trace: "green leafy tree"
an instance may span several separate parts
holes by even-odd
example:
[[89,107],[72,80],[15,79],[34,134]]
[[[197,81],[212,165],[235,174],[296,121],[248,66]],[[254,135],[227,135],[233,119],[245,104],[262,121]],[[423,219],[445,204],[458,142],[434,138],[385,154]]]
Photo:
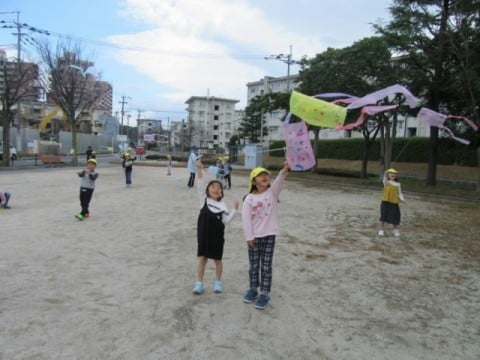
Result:
[[[376,23],[375,28],[385,39],[390,49],[399,55],[397,62],[402,66],[405,76],[410,81],[410,87],[415,94],[425,99],[426,106],[436,111],[447,113],[453,111],[472,114],[478,122],[478,100],[480,92],[479,77],[479,16],[480,8],[477,0],[424,0],[420,1],[394,0],[390,8],[392,19],[388,24]],[[426,186],[436,186],[436,169],[438,158],[438,147],[437,143],[439,132],[438,127],[430,127],[429,157]]]
[[[369,37],[358,41],[348,47],[340,49],[334,49],[330,48],[307,61],[305,69],[300,72],[298,79],[300,83],[298,90],[306,95],[314,95],[329,92],[342,92],[358,96],[362,96],[396,82],[396,69],[386,42],[380,37]],[[361,176],[366,176],[369,149],[379,131],[380,118],[376,116],[377,122],[368,121],[360,128],[365,140],[365,149],[362,159]],[[321,128],[309,126],[314,133],[314,153],[318,152],[319,134]],[[348,122],[353,121],[359,114],[354,111],[355,117],[349,115]]]
[[248,138],[252,144],[263,140],[263,137],[268,136],[268,129],[265,125],[265,115],[279,109],[284,109],[288,112],[288,103],[290,94],[281,92],[279,93],[268,93],[254,97],[245,109],[245,115],[240,124],[239,130],[241,137]]

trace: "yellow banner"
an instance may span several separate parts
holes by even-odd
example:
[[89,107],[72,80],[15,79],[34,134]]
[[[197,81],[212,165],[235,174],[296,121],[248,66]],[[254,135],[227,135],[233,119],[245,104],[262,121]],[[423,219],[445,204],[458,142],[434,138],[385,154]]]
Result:
[[339,125],[343,125],[346,117],[346,108],[309,96],[300,93],[293,90],[290,99],[290,112],[304,120],[307,124],[319,127],[323,127],[334,128]]

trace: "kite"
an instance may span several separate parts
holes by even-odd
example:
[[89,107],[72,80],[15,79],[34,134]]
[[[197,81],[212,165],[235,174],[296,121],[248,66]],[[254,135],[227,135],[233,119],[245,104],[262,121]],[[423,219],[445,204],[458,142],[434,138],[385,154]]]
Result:
[[307,123],[314,126],[321,127],[335,128],[338,125],[343,125],[346,115],[346,108],[339,106],[317,98],[305,95],[295,91],[292,91],[290,98],[290,112],[303,119]]
[[[447,118],[452,117],[457,118],[461,118],[466,119],[462,117],[445,115],[424,107],[422,107],[418,113],[417,116],[420,122],[429,126],[437,127],[444,130],[448,132],[453,139],[466,145],[469,145],[470,142],[467,140],[462,138],[456,137],[450,129],[443,124]],[[468,124],[476,131],[478,131],[478,126],[474,123],[468,120]]]
[[410,108],[414,108],[418,106],[420,101],[411,92],[401,85],[396,84],[386,88],[376,91],[354,101],[350,103],[347,107],[347,109],[354,109],[366,106],[367,105],[376,105],[378,101],[382,100],[382,99],[394,94],[399,93],[404,95],[408,104]]
[[309,133],[305,122],[289,123],[291,113],[289,113],[285,119],[284,128],[284,133],[286,148],[286,158],[290,168],[294,171],[300,171],[307,170],[313,167],[316,162],[309,136]]
[[388,105],[384,106],[367,106],[362,108],[361,111],[360,115],[354,123],[352,123],[345,125],[341,125],[336,127],[336,130],[350,130],[356,127],[358,127],[362,125],[365,121],[366,114],[367,115],[374,115],[381,112],[388,111],[394,109],[398,107],[398,105]]

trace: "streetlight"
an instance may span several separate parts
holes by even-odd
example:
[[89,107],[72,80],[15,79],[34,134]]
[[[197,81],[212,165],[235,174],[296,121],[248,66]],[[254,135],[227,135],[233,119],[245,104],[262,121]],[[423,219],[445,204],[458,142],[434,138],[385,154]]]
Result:
[[287,92],[291,91],[290,90],[290,65],[295,64],[301,64],[301,62],[296,60],[292,60],[292,45],[290,45],[290,50],[289,54],[285,55],[286,54],[271,55],[267,57],[264,57],[265,60],[278,60],[287,64]]

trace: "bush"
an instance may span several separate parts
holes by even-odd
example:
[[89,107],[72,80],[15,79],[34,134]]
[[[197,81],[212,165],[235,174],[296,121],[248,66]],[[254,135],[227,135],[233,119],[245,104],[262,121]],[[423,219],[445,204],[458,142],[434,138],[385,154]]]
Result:
[[[316,158],[325,159],[360,160],[363,158],[365,143],[364,138],[349,138],[345,139],[334,139],[320,140]],[[449,165],[476,166],[477,162],[476,144],[468,146],[448,138],[440,138],[438,141],[438,164]],[[428,162],[429,152],[429,138],[421,137],[411,137],[409,138],[396,138],[393,146],[392,161],[399,162],[405,162],[424,163]],[[380,157],[380,142],[377,138],[372,144],[369,150],[368,161],[379,161]],[[285,147],[285,141],[275,141],[270,146],[270,150],[280,149]],[[285,151],[271,151],[271,156],[280,157],[285,157]]]

